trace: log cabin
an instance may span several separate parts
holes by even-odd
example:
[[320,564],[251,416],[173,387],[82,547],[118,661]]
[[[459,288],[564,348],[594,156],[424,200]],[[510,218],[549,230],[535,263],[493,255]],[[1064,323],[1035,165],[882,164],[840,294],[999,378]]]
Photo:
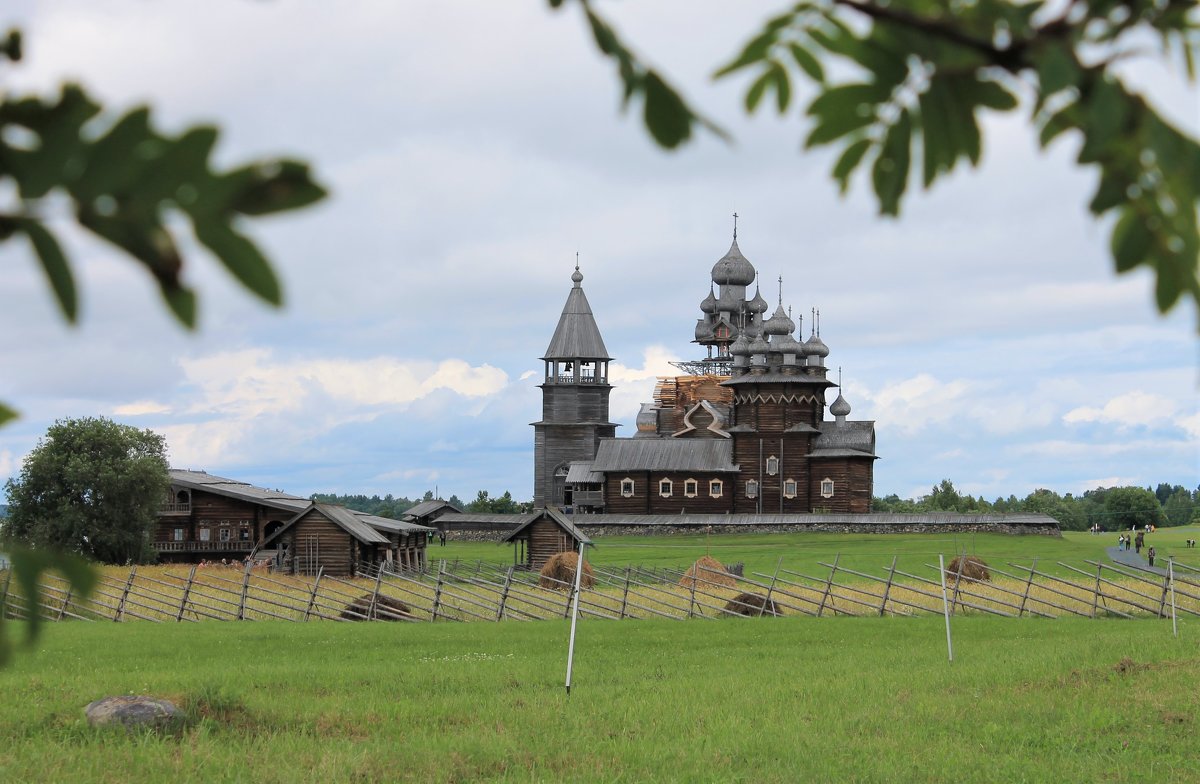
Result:
[[403,568],[420,569],[426,565],[425,550],[432,528],[410,522],[393,520],[326,504],[317,504],[305,498],[198,471],[170,469],[170,491],[159,512],[153,544],[160,562],[241,561],[247,557],[268,558],[277,566],[304,574],[323,567],[328,575],[352,575],[357,567],[390,561]]
[[514,544],[514,565],[533,570],[540,570],[553,555],[562,552],[578,552],[580,544],[593,544],[590,538],[585,534],[569,519],[557,510],[550,508],[542,508],[522,515],[514,516],[515,528],[502,538],[501,542]]

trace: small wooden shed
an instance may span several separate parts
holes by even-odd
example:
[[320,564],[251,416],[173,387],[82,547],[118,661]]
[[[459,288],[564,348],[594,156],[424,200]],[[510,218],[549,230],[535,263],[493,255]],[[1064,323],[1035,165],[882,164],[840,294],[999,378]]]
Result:
[[[314,502],[310,506],[293,517],[278,531],[263,542],[263,548],[274,546],[282,550],[282,571],[293,574],[315,574],[320,569],[330,576],[352,576],[359,570],[390,559],[394,556],[396,543],[383,531],[378,530],[357,513],[343,507]],[[414,548],[419,547],[419,564],[424,562],[424,541],[412,543]],[[424,527],[412,526],[421,531],[423,540]]]
[[563,514],[554,508],[542,508],[517,517],[517,527],[500,541],[514,544],[514,565],[523,565],[532,570],[540,570],[549,558],[560,552],[571,551],[577,552],[581,543],[591,545],[592,541]]

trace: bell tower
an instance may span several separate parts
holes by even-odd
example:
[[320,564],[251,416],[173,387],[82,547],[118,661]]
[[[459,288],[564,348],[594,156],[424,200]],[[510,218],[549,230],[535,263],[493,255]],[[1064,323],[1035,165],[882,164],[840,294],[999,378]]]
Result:
[[608,381],[609,357],[589,304],[581,285],[583,278],[577,263],[571,278],[573,286],[569,293],[553,336],[542,360],[544,364],[544,381],[539,385],[543,396],[542,420],[531,424],[535,429],[535,472],[534,503],[535,507],[562,506],[568,468],[571,461],[591,461],[595,457],[600,439],[614,437],[617,425],[609,421],[609,399],[612,387]]

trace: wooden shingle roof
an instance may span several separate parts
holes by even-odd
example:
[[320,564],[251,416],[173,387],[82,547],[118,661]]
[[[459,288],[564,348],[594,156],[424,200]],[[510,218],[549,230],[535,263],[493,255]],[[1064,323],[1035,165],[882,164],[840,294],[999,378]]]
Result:
[[735,472],[739,470],[732,460],[732,440],[720,439],[648,439],[602,439],[591,469],[596,472],[656,471]]

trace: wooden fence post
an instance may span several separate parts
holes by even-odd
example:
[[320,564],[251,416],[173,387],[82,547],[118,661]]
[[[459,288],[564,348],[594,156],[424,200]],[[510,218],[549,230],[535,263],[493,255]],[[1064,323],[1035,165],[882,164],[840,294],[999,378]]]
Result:
[[1018,618],[1022,616],[1028,600],[1037,563],[1037,559],[1036,556],[1030,569],[1026,587],[1022,600],[1018,614]]
[[245,608],[248,594],[248,590],[252,566],[252,562],[246,561],[245,566],[237,615],[237,620],[245,620]]
[[625,570],[625,580],[619,616],[619,619],[624,619],[627,608],[628,596],[630,585],[630,579],[631,572],[630,567],[627,566]]
[[832,611],[837,611],[833,608],[831,591],[834,578],[840,558],[840,553],[836,554],[820,605],[817,612],[817,618],[821,617],[824,608],[828,599]]
[[3,587],[0,591],[0,621],[6,617],[7,609],[7,603],[12,572],[11,567],[5,571],[5,577]]
[[303,617],[303,621],[308,621],[316,601],[319,585],[323,575],[323,566],[321,566],[316,574],[310,598]]
[[128,595],[131,589],[136,573],[137,568],[135,564],[131,570],[114,614],[113,621],[116,622],[120,620],[122,616]]
[[64,599],[59,609],[56,620],[61,621],[63,618],[70,603],[72,596],[72,587],[69,586],[64,597]]
[[498,621],[503,619],[506,604],[515,567],[510,565],[506,571],[506,575],[499,602],[496,619]]
[[1168,570],[1168,574],[1165,574],[1163,583],[1162,594],[1160,599],[1158,617],[1161,618],[1166,618],[1165,610],[1168,593],[1171,587],[1170,574]]
[[193,564],[189,574],[188,580],[183,591],[177,616],[177,622],[181,622],[185,611],[188,600],[193,584],[198,565]]
[[759,618],[768,606],[772,607],[772,616],[779,615],[775,611],[772,602],[772,595],[777,583],[778,574],[781,568],[783,557],[781,555],[777,562],[777,566],[772,578],[771,582],[766,595],[766,599],[759,611]]
[[439,561],[439,569],[437,581],[435,588],[435,595],[431,611],[431,622],[436,621],[439,612],[443,582],[443,578],[445,573],[445,559]]
[[1096,618],[1098,613],[1098,604],[1100,599],[1101,593],[1102,566],[1098,564],[1094,592],[1091,616],[1092,618]]
[[897,560],[898,556],[894,556],[891,565],[888,577],[879,610],[880,617],[884,617],[886,610],[886,604],[888,600],[894,577]]
[[688,611],[687,617],[690,619],[694,617],[694,612],[696,589],[696,585],[699,578],[699,571],[695,565],[693,565],[692,572],[690,595]]
[[366,615],[366,620],[378,619],[377,610],[378,602],[378,598],[380,590],[383,573],[382,566],[377,571],[376,579],[374,588]]

